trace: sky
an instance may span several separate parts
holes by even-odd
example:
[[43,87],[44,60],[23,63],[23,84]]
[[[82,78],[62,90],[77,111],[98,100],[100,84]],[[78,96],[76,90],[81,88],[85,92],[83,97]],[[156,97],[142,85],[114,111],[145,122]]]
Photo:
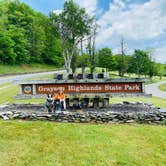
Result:
[[[152,49],[152,56],[157,62],[166,63],[166,0],[74,0],[79,6],[85,8],[88,13],[93,16],[95,15],[97,18],[97,22],[99,26],[96,41],[96,45],[97,49],[105,47],[111,48],[114,54],[120,53],[120,43],[122,38],[124,39],[125,47],[125,54],[132,54],[135,49]],[[62,11],[64,2],[66,0],[20,0],[30,6],[37,11],[47,15],[52,11],[59,13]]]

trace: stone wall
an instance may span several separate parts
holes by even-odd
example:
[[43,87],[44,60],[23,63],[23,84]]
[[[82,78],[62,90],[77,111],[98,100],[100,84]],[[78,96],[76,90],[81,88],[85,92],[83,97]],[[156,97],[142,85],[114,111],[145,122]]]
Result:
[[32,110],[32,105],[12,105],[8,106],[0,107],[0,118],[4,119],[5,120],[14,119],[29,120],[33,121],[37,120],[48,121],[60,122],[71,123],[121,123],[132,123],[159,124],[166,125],[166,113],[165,111],[161,111],[149,104],[141,103],[140,104],[136,103],[135,104],[126,102],[127,103],[113,105],[107,109],[94,110],[94,109],[83,110],[71,111],[66,111],[55,113],[50,113],[44,112],[44,106],[40,105],[34,105],[33,109]]

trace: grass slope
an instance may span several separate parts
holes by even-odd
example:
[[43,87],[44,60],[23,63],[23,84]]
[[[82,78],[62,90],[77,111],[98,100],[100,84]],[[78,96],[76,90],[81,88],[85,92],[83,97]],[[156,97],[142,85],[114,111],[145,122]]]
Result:
[[166,91],[166,83],[162,84],[159,86],[159,88],[160,90],[165,91]]
[[82,124],[63,124],[47,122],[36,122],[14,121],[0,121],[1,130],[0,131],[0,166],[16,166],[29,165],[52,166],[83,166],[96,165],[105,166],[109,165],[114,166],[143,166],[141,165],[150,166],[164,166],[166,159],[166,126],[140,125],[104,125]]
[[55,70],[56,68],[56,67],[52,65],[40,64],[32,64],[28,65],[0,65],[0,74],[9,74],[24,73],[35,72],[44,71]]

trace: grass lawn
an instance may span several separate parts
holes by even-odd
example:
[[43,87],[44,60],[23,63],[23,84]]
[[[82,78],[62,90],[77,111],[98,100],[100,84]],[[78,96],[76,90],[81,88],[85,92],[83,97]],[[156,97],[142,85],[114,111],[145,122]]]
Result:
[[44,75],[38,76],[39,77],[33,76],[32,77],[25,79],[28,80],[49,80],[54,79],[54,75],[52,74],[46,74],[48,75]]
[[166,126],[144,125],[139,125],[135,124],[129,125],[114,125],[104,124],[100,125],[88,124],[63,124],[48,122],[42,122],[38,121],[34,122],[18,121],[0,121],[1,128],[0,133],[0,166],[16,166],[29,165],[52,166],[87,166],[91,165],[96,166],[143,166],[164,166],[166,161]]
[[44,99],[31,99],[21,100],[17,100],[13,97],[16,96],[18,93],[18,85],[15,85],[11,83],[11,84],[6,85],[5,83],[4,86],[1,86],[2,89],[0,89],[0,104],[16,103],[44,103]]
[[160,90],[165,91],[166,91],[166,83],[162,84],[159,86],[159,88]]
[[0,88],[5,88],[3,87],[11,86],[11,83],[3,83],[5,84],[0,84]]
[[147,81],[146,84],[151,84],[163,81],[166,81],[166,77],[162,77],[162,78],[161,80],[158,76],[154,76],[152,80]]
[[31,64],[29,65],[12,65],[14,66],[10,65],[0,65],[0,74],[8,74],[23,73],[35,72],[44,71],[55,70],[56,68],[56,67],[52,65],[40,64]]

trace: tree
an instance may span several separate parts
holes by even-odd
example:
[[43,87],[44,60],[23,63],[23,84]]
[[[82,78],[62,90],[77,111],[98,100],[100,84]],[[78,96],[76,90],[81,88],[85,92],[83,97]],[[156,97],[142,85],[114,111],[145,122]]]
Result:
[[[17,0],[12,0],[8,5],[8,10],[7,14],[8,18],[8,23],[6,26],[8,30],[9,30],[13,40],[16,41],[15,52],[17,55],[18,63],[23,63],[28,62],[26,63],[33,62],[42,62],[42,60],[41,56],[43,52],[43,48],[45,47],[44,40],[46,35],[45,34],[44,29],[41,23],[41,20],[46,20],[46,16],[36,12],[28,6],[25,4]],[[17,32],[19,33],[17,35],[16,31]],[[17,39],[17,37],[19,38],[21,39]]]
[[154,75],[159,76],[160,80],[161,80],[164,75],[164,64],[160,64],[160,63],[153,62],[154,64]]
[[39,63],[42,62],[43,58],[42,60],[42,53],[43,53],[45,48],[45,44],[46,36],[45,31],[42,24],[41,25],[42,18],[39,18],[42,16],[39,16],[33,20],[33,23],[31,29],[32,29],[30,34],[29,37],[29,46],[28,51],[29,49],[30,60],[31,62],[35,62]]
[[88,42],[87,47],[87,53],[89,56],[89,61],[90,63],[89,62],[90,71],[91,75],[94,71],[97,63],[96,62],[96,55],[95,46],[97,31],[97,24],[95,18],[93,18],[90,20],[91,24],[90,31],[87,42]]
[[149,70],[152,66],[151,59],[149,56],[148,52],[141,50],[135,50],[134,55],[133,54],[131,62],[133,67],[133,68],[135,72],[138,76],[139,78],[140,76],[140,74],[144,74],[145,75],[149,74],[151,75]]
[[5,30],[6,29],[7,19],[8,5],[10,1],[11,0],[0,0],[0,29]]
[[43,24],[42,24],[45,30],[46,37],[45,40],[45,47],[43,52],[42,55],[43,62],[49,64],[53,64],[57,66],[58,67],[62,67],[64,63],[63,56],[62,57],[61,41],[58,34],[57,30],[54,25],[54,17],[57,16],[51,13],[50,12],[49,19],[44,20]]
[[111,49],[107,48],[102,48],[104,49],[99,50],[98,55],[98,66],[104,68],[106,68],[106,71],[113,70],[114,70],[116,64],[114,63],[116,63],[114,57],[113,57]]
[[[22,3],[18,0],[0,0],[0,30],[2,31],[1,40],[2,42],[6,37],[5,46],[6,50],[2,49],[1,51],[11,52],[12,59],[8,61],[8,53],[1,55],[1,63],[7,64],[11,63],[16,64],[14,63],[20,64],[31,63],[35,62],[36,63],[44,63],[53,64],[57,66],[57,67],[61,67],[63,64],[62,51],[60,45],[61,42],[58,34],[52,24],[51,19],[46,16],[40,13],[35,11],[26,4]],[[11,40],[11,44],[7,42]]]
[[14,64],[16,59],[16,54],[14,52],[14,43],[9,34],[5,31],[0,31],[0,63],[3,64]]
[[70,71],[70,70],[72,58],[77,51],[77,47],[83,37],[89,34],[90,28],[90,17],[86,14],[85,9],[80,8],[78,5],[73,2],[73,0],[70,0],[65,2],[63,11],[55,21],[58,29],[59,34],[62,44],[62,51],[65,63],[65,68],[68,74]]
[[164,69],[164,76],[166,76],[166,62],[163,67]]
[[25,36],[25,33],[23,28],[17,28],[13,25],[11,25],[9,31],[8,29],[8,34],[9,32],[10,36],[14,43],[13,50],[16,55],[15,63],[17,64],[21,64],[24,63],[24,64],[29,62],[29,58],[26,43],[27,45],[27,40]]

